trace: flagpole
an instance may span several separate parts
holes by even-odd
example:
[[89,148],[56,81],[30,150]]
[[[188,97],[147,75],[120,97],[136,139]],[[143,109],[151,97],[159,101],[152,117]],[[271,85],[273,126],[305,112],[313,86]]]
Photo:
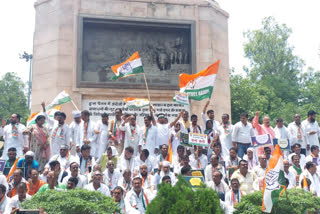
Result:
[[150,97],[150,95],[147,82],[146,79],[145,73],[143,71],[143,74],[145,82],[148,95],[149,102],[151,102]]
[[72,99],[71,100],[72,104],[73,104],[77,111],[79,111],[78,107],[76,105]]

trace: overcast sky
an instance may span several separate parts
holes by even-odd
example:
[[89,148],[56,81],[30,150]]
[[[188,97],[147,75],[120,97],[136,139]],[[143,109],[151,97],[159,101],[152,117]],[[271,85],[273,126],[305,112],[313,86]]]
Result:
[[[310,66],[320,71],[320,60],[319,56],[320,38],[320,0],[309,0],[305,1],[291,0],[218,0],[221,7],[230,14],[229,23],[229,56],[230,67],[235,67],[237,73],[241,71],[243,65],[248,65],[248,61],[244,58],[243,47],[244,40],[243,35],[244,31],[257,29],[261,26],[261,22],[264,17],[270,16],[274,16],[279,23],[284,23],[293,30],[290,43],[296,47],[294,53],[302,58],[306,63],[306,67]],[[29,64],[19,58],[19,53],[26,51],[32,54],[32,49],[35,15],[34,4],[34,0],[10,0],[1,2],[0,15],[1,30],[0,39],[0,45],[1,49],[0,53],[1,67],[0,74],[2,75],[7,72],[15,72],[22,77],[25,82],[28,78]]]

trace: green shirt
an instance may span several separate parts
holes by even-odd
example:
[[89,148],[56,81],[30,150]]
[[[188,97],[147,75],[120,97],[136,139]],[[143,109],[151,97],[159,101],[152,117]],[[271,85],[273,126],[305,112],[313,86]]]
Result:
[[[66,189],[66,185],[64,184],[58,183],[58,184],[55,188],[54,190],[61,191],[65,191]],[[44,192],[48,190],[50,190],[49,184],[44,184],[38,191],[37,193]]]

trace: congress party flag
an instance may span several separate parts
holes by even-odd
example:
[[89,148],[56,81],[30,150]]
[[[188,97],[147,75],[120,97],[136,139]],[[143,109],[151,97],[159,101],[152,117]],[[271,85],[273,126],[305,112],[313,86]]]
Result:
[[271,212],[273,205],[283,193],[285,191],[286,187],[286,183],[284,174],[283,163],[283,156],[281,149],[279,145],[276,145],[274,152],[272,156],[269,161],[268,167],[266,171],[265,176],[263,187],[263,196],[262,211],[269,213]]
[[147,99],[138,98],[134,98],[128,97],[129,98],[125,98],[124,100],[126,104],[126,107],[130,109],[135,109],[144,107],[149,105],[149,100]]
[[63,90],[62,92],[57,95],[54,99],[46,108],[46,110],[48,110],[60,105],[67,103],[71,101],[71,97],[69,95],[66,90]]
[[135,75],[139,73],[143,73],[144,72],[141,59],[139,53],[137,52],[135,52],[129,59],[122,63],[111,67],[112,70],[115,74],[116,75],[112,77],[111,80],[116,80],[121,78]]
[[206,98],[211,98],[212,92],[213,92],[214,84],[218,70],[219,66],[220,60],[217,60],[216,62],[211,65],[206,69],[198,73],[194,74],[180,74],[180,78],[179,82],[180,92],[182,92],[187,93],[189,98],[192,99],[200,101]]
[[[36,124],[36,121],[35,121],[38,115],[43,115],[43,113],[41,112],[35,112],[37,113],[33,113],[27,120],[27,127],[28,127],[33,124]],[[53,118],[55,113],[56,112],[61,110],[61,105],[59,106],[57,106],[52,109],[48,110],[47,113],[49,117]]]

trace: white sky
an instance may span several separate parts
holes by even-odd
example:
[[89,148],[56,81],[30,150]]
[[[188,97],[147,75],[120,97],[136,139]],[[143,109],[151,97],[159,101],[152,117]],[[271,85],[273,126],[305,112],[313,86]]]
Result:
[[[218,0],[221,7],[230,14],[229,23],[229,39],[230,67],[235,67],[237,72],[241,72],[243,65],[248,65],[248,61],[244,58],[243,47],[244,40],[243,35],[243,31],[256,29],[261,26],[261,22],[264,17],[270,16],[274,16],[279,23],[284,23],[293,30],[290,43],[295,46],[295,54],[304,59],[306,63],[306,67],[310,66],[320,71],[320,60],[319,56],[320,38],[320,0],[308,0],[304,1],[294,0]],[[34,0],[10,0],[1,2],[0,15],[0,24],[1,28],[0,39],[0,61],[1,65],[0,74],[2,75],[9,71],[15,72],[22,77],[24,81],[28,81],[29,64],[19,58],[19,53],[26,51],[32,54],[32,47],[35,17],[34,4]]]

